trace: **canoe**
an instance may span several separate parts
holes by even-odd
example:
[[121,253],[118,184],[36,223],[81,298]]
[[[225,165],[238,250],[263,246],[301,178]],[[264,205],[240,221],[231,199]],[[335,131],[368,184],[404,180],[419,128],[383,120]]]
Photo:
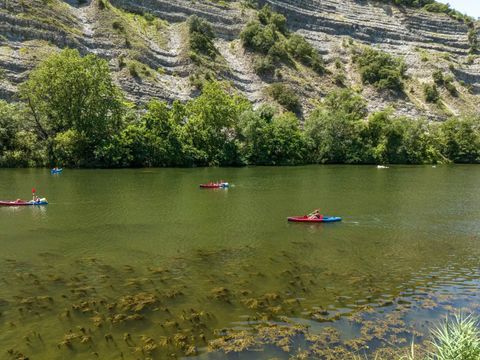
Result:
[[47,201],[42,199],[42,200],[37,202],[29,201],[22,201],[24,200],[18,201],[0,201],[0,206],[8,206],[12,207],[17,206],[30,206],[47,205],[48,203]]
[[310,219],[306,216],[296,216],[294,217],[288,217],[288,221],[291,222],[312,223],[321,223],[338,222],[342,220],[342,218],[340,217],[333,217],[325,216],[320,219]]
[[213,184],[202,184],[201,183],[200,188],[209,189],[229,188],[229,184],[227,183],[217,183]]
[[51,174],[58,174],[62,172],[63,170],[63,168],[59,169],[52,169],[50,170]]

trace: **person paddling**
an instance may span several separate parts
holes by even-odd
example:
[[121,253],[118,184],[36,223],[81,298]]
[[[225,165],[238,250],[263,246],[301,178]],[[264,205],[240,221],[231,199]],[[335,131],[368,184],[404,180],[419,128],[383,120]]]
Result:
[[310,219],[312,220],[315,219],[322,219],[323,217],[320,213],[318,209],[315,210],[307,216],[309,220]]

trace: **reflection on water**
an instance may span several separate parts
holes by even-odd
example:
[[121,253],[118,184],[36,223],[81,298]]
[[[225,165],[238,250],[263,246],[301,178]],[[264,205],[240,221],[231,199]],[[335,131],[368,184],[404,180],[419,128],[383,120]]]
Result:
[[[432,323],[454,310],[480,313],[478,300],[479,272],[479,169],[475,167],[395,168],[380,172],[368,167],[309,167],[273,169],[223,169],[124,171],[69,171],[55,178],[39,170],[0,170],[0,195],[5,198],[36,185],[52,202],[45,208],[0,209],[0,283],[0,344],[6,358],[72,359],[167,358],[189,356],[203,359],[302,358],[348,358],[355,354],[373,353],[390,354],[425,338]],[[343,223],[324,225],[287,224],[285,218],[317,207],[346,219]],[[215,178],[226,178],[238,185],[228,191],[200,191],[197,184]]]

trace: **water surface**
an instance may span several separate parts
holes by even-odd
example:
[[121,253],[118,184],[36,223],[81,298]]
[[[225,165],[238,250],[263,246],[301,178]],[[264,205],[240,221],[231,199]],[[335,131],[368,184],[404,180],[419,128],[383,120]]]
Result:
[[[289,168],[193,169],[67,170],[53,177],[47,170],[0,170],[0,199],[27,197],[32,186],[51,203],[47,207],[0,208],[0,352],[13,359],[21,354],[36,359],[125,359],[197,356],[204,358],[289,358],[292,354],[323,358],[347,358],[347,354],[397,347],[407,346],[413,337],[424,339],[429,325],[455,310],[478,312],[480,208],[480,166],[396,167],[312,166]],[[288,224],[285,217],[302,214],[319,207],[325,214],[343,216],[344,222],[333,224]],[[200,183],[223,178],[236,186],[226,190],[199,190]]]

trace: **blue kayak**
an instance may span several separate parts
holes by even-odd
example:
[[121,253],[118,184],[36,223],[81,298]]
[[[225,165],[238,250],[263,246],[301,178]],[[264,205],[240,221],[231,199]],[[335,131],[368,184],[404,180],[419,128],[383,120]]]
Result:
[[52,169],[50,170],[51,174],[58,174],[62,172],[63,170],[63,168],[59,168],[61,169]]

